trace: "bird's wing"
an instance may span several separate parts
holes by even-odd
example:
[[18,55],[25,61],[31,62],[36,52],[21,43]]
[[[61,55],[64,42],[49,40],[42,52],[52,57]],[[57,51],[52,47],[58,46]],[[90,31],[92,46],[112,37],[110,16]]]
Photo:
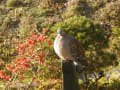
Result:
[[74,57],[77,61],[78,59],[81,64],[86,66],[87,64],[87,62],[85,58],[85,51],[82,45],[79,41],[72,37],[70,44],[70,50],[71,52],[73,57]]

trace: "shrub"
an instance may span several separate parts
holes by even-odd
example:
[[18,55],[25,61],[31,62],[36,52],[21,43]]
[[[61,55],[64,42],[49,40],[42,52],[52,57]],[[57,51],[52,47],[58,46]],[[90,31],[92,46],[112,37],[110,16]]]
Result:
[[115,47],[115,51],[116,50],[119,57],[120,57],[120,27],[116,26],[117,27],[113,27],[112,29],[114,37],[113,40],[112,40]]
[[59,27],[63,28],[65,31],[72,35],[76,38],[81,42],[83,43],[81,44],[85,44],[86,48],[89,44],[93,44],[94,43],[95,45],[95,42],[101,42],[106,41],[107,37],[106,39],[105,37],[107,34],[104,29],[100,27],[101,26],[97,24],[95,25],[94,25],[92,20],[88,18],[84,17],[75,17],[77,16],[70,18],[61,23],[56,24],[56,25],[51,28],[51,29],[54,33],[57,29]]
[[65,0],[41,0],[40,3],[41,7],[45,9],[48,8],[48,9],[52,8],[54,10],[56,8],[61,8],[59,6],[63,5],[61,4],[67,1]]
[[[2,79],[6,81],[8,81],[8,83],[7,83],[5,88],[7,88],[10,83],[10,82],[14,82],[14,80],[23,80],[25,76],[27,76],[31,78],[30,86],[32,85],[34,80],[38,78],[41,79],[45,76],[49,75],[50,74],[43,75],[48,72],[50,73],[49,69],[50,68],[48,68],[45,69],[45,66],[51,63],[49,61],[45,61],[46,59],[48,60],[52,59],[48,57],[50,56],[49,52],[50,53],[49,49],[50,51],[50,46],[52,45],[52,41],[49,39],[48,39],[46,34],[47,30],[43,29],[43,30],[40,34],[40,36],[38,35],[33,31],[31,31],[29,36],[31,36],[28,39],[23,42],[20,42],[16,40],[16,44],[18,45],[16,49],[17,56],[14,60],[13,59],[11,63],[5,65],[6,67],[6,69],[2,70],[0,70],[0,79]],[[41,72],[44,72],[42,76]],[[44,67],[44,70],[41,69]],[[53,70],[51,67],[50,69]],[[7,74],[6,72],[7,70]],[[58,73],[57,71],[56,73]]]
[[21,0],[7,0],[6,5],[9,7],[16,7],[23,6],[24,2]]
[[85,16],[90,17],[92,13],[92,9],[89,5],[86,0],[68,0],[68,2],[64,4],[66,8],[65,9],[63,13],[63,17],[66,18],[68,18],[74,16]]
[[95,14],[94,16],[93,14],[93,18],[98,22],[105,22],[106,23],[114,26],[119,25],[120,27],[120,1],[115,1],[117,2],[111,2],[106,4],[104,8],[99,9]]

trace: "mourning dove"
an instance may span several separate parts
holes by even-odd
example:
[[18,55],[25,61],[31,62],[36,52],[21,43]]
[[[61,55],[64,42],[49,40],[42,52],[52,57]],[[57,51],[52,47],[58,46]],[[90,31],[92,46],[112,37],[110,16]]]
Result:
[[74,60],[72,61],[76,60],[80,60],[78,61],[83,65],[87,65],[85,58],[84,52],[85,53],[83,48],[79,41],[77,40],[73,37],[67,34],[66,32],[59,28],[58,30],[57,28],[57,32],[58,34],[54,42],[54,49],[56,53],[60,58],[62,60]]
[[83,48],[79,41],[77,40],[73,37],[67,34],[66,32],[59,28],[58,30],[57,28],[57,32],[58,34],[54,42],[54,49],[56,53],[59,57],[61,60],[65,60],[67,61],[71,60],[75,62],[74,63],[76,66],[77,73],[79,73],[79,75],[83,82],[86,82],[86,79],[85,74],[83,69],[85,65],[86,67],[87,63],[88,62],[86,62],[84,53],[85,53]]

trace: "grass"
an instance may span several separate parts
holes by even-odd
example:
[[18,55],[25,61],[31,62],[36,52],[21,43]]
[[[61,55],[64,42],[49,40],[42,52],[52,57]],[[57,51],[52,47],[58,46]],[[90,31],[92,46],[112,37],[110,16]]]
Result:
[[[25,88],[26,86],[27,90],[62,90],[62,80],[60,79],[54,79],[42,80],[38,83],[34,82],[33,83],[28,89],[28,86],[27,86],[30,81],[30,78],[25,78],[25,80],[23,80],[23,82],[14,81],[16,82],[12,84],[10,86],[9,84],[10,90],[19,90],[17,89],[22,90],[20,89],[25,90],[24,88]],[[86,90],[119,90],[120,86],[120,79],[118,78],[114,79],[116,78],[113,79],[114,75],[117,75],[115,74],[117,73],[114,74],[113,73],[109,79],[108,81],[106,78],[107,77],[102,77],[101,79],[96,82],[95,80],[92,80],[88,83],[84,83],[80,82],[80,85],[81,89]],[[4,82],[2,81],[0,81],[0,89],[3,89],[4,87]],[[35,82],[37,80],[36,78]]]
[[[29,82],[28,81],[30,81],[30,79],[28,78],[24,80],[24,82],[22,83],[15,82],[15,83],[9,85],[9,87],[11,90],[14,90],[14,89],[16,90],[17,89],[19,88],[21,90],[22,88],[27,88],[27,90],[57,90],[58,89],[58,90],[62,90],[61,84],[62,84],[62,80],[59,79],[51,79],[51,80],[49,79],[50,80],[40,81],[40,83],[35,83],[34,81],[33,84],[28,88],[28,86],[27,86]],[[3,84],[4,82],[1,81],[0,84],[2,84],[0,85],[0,89],[3,89],[4,88],[4,85]],[[25,82],[26,81],[26,82]],[[21,88],[21,89],[20,88]],[[24,90],[24,89],[23,90]]]

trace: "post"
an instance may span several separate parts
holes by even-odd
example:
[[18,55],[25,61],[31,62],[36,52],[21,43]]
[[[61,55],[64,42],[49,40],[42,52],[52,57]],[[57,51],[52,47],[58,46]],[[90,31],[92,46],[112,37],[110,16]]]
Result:
[[63,90],[80,90],[78,82],[78,79],[75,72],[76,71],[75,68],[73,61],[64,61],[63,59],[62,63],[62,67],[63,77]]

